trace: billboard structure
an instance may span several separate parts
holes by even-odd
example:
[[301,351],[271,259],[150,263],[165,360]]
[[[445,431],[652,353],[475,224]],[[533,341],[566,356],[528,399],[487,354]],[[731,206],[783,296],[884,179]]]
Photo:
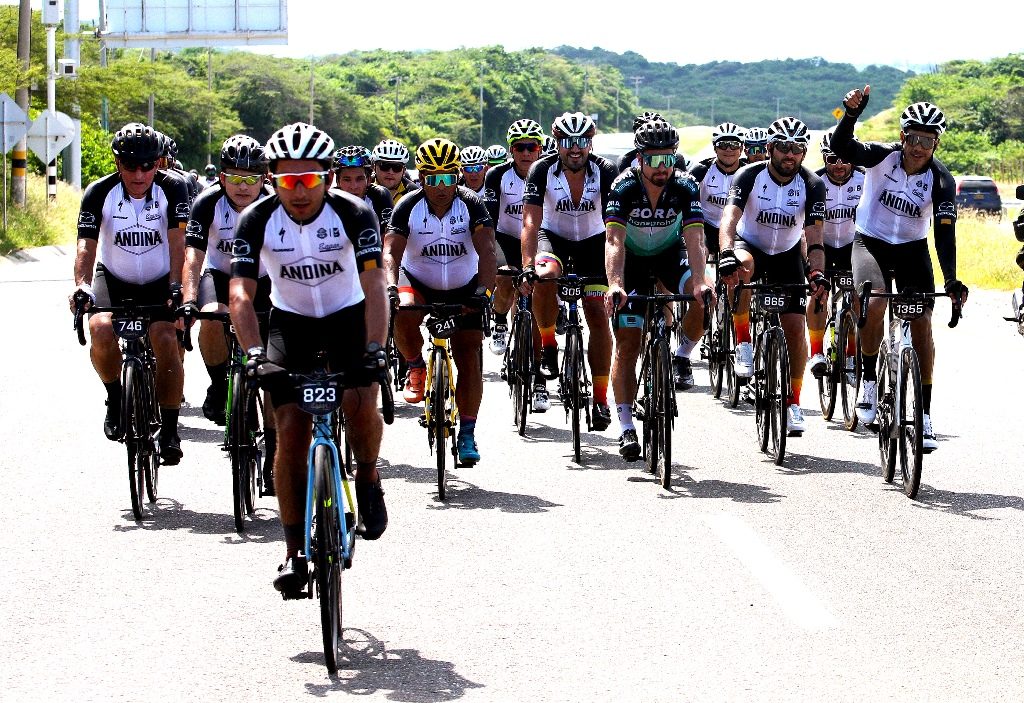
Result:
[[108,47],[125,47],[166,48],[287,44],[287,0],[106,0],[101,2],[103,40]]

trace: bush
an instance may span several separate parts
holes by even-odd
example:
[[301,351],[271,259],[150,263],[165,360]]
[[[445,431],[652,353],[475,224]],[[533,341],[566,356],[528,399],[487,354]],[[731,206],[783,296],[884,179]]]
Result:
[[6,231],[0,230],[0,256],[18,249],[55,244],[69,244],[75,241],[77,234],[77,220],[81,196],[81,192],[59,181],[56,202],[48,203],[46,193],[46,178],[29,173],[27,203],[24,209],[16,207],[8,199],[8,227]]

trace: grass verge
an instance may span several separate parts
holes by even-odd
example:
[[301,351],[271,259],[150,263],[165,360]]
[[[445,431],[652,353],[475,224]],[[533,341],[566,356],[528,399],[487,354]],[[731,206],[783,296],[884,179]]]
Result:
[[49,245],[74,243],[77,235],[77,219],[81,196],[81,192],[66,184],[58,182],[56,201],[51,204],[46,199],[46,178],[31,174],[28,178],[27,202],[25,208],[16,207],[9,196],[7,204],[7,229],[3,230],[0,224],[0,255],[5,255],[17,249]]
[[[961,210],[959,214],[956,227],[957,237],[957,275],[967,286],[1001,290],[1019,289],[1023,273],[1014,261],[1020,246],[1013,235],[1012,222],[1017,213],[1012,211],[1009,217],[1004,216],[1002,220]],[[942,283],[941,272],[932,246],[933,264],[940,290]]]

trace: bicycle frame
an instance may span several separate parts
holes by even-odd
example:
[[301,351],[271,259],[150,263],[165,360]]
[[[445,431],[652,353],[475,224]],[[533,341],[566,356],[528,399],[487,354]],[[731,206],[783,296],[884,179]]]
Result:
[[[334,484],[343,488],[346,502],[354,517],[357,514],[347,473],[340,470],[340,455],[333,436],[331,415],[313,415],[313,435],[307,457],[307,488],[305,506],[305,522],[304,551],[311,561],[315,556],[312,551],[312,524],[314,512],[315,490],[315,471],[314,458],[317,447],[324,446],[329,447],[331,458],[331,473]],[[351,533],[346,512],[341,505],[337,505],[341,535],[341,561],[347,567],[351,564],[353,545],[349,538]],[[340,408],[334,412],[342,412]]]

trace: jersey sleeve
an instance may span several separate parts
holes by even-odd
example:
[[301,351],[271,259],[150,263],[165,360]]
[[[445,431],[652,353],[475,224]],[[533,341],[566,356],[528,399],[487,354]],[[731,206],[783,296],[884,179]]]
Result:
[[337,213],[354,248],[357,269],[359,273],[369,270],[383,268],[383,248],[377,216],[365,202],[347,193],[335,191],[326,194],[328,205]]
[[263,246],[266,228],[270,217],[281,201],[274,195],[257,202],[245,209],[240,216],[236,225],[231,262],[231,277],[249,278],[255,280],[259,278],[259,268],[260,254]]
[[933,207],[933,223],[936,254],[945,284],[957,277],[956,243],[955,228],[957,213],[955,198],[956,189],[954,177],[941,163],[933,159],[932,169],[934,173]]
[[709,163],[705,161],[701,161],[694,166],[690,172],[691,174],[698,184],[702,182],[710,167]]
[[755,183],[756,179],[763,168],[751,167],[749,168],[742,168],[737,171],[728,194],[727,205],[735,205],[741,209],[743,209]]
[[820,225],[824,222],[826,207],[827,189],[823,180],[806,169],[802,169],[802,174],[807,186],[806,207],[804,227]]
[[494,223],[497,223],[499,215],[499,195],[501,191],[501,180],[505,172],[504,169],[495,168],[488,171],[485,178],[483,201],[489,215]]
[[470,233],[474,232],[480,227],[494,227],[494,223],[482,199],[474,192],[467,188],[463,187],[459,189],[459,196],[466,204],[470,219]]
[[534,162],[529,171],[524,189],[523,202],[525,206],[533,205],[534,206],[543,207],[549,170],[553,162],[552,157],[545,157]]
[[78,239],[87,239],[98,240],[102,216],[103,205],[107,195],[116,183],[117,175],[113,174],[93,182],[86,188],[81,202],[77,228],[78,232]]
[[886,144],[875,142],[862,143],[853,136],[853,132],[856,118],[847,114],[839,122],[831,139],[830,146],[833,152],[842,159],[855,165],[870,168],[880,163],[893,151],[899,148],[899,144]]
[[637,181],[631,169],[626,169],[612,182],[604,209],[604,222],[606,226],[615,225],[626,227],[628,214],[633,206],[634,196],[634,186]]
[[610,161],[601,157],[597,157],[597,165],[600,171],[601,206],[603,211],[607,204],[612,184],[618,176],[619,172],[615,165]]
[[189,219],[190,202],[187,185],[184,179],[167,172],[158,172],[153,182],[162,189],[167,199],[167,224],[168,232],[178,228],[185,228]]
[[682,220],[681,227],[684,229],[691,226],[698,225],[703,225],[703,211],[700,202],[699,186],[695,180],[689,175],[685,173],[680,173],[676,175],[676,180],[679,184],[680,189],[689,194],[689,203],[682,215]]
[[211,188],[203,192],[193,203],[186,228],[185,242],[187,246],[206,253],[208,245],[208,232],[215,216],[216,204],[223,193],[218,189]]
[[414,205],[418,198],[410,196],[403,197],[393,209],[387,228],[386,233],[399,235],[407,238],[409,235],[409,218]]
[[369,190],[372,205],[378,219],[381,232],[386,232],[393,212],[394,206],[390,191],[382,187]]
[[626,152],[626,153],[619,157],[616,167],[620,174],[631,166],[633,160],[636,156],[637,152],[635,148]]

